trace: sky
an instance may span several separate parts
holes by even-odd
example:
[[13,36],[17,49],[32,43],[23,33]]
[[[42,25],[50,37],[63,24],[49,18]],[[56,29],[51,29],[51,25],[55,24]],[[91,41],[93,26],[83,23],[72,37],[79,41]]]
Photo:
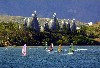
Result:
[[57,13],[57,17],[61,19],[71,19],[75,18],[77,20],[84,22],[88,22],[92,21],[93,22],[100,21],[100,0],[0,0],[0,14],[6,14],[16,16],[23,16],[28,17],[32,15],[30,14],[34,13],[32,12],[36,10],[38,15],[38,17],[43,17],[44,19],[44,17],[48,18],[52,18],[53,13]]

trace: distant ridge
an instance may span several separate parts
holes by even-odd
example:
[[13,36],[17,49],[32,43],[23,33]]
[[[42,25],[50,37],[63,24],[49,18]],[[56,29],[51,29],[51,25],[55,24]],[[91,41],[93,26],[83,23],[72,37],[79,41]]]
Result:
[[[28,17],[18,16],[12,16],[8,15],[4,16],[5,15],[0,15],[0,22],[13,22],[24,23],[24,19],[26,18],[30,18],[31,21],[32,19],[32,17]],[[52,18],[38,18],[40,25],[43,26],[46,22],[50,22]],[[77,26],[84,25],[86,24],[83,22],[79,22],[81,21],[76,20],[77,24],[76,22]],[[58,19],[59,23],[63,23],[61,22],[68,19]],[[71,19],[70,18],[70,20],[71,20]]]

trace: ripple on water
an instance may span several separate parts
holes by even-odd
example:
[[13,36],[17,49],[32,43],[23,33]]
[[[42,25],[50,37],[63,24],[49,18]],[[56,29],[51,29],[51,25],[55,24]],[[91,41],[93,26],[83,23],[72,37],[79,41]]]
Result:
[[49,53],[41,47],[29,48],[27,52],[27,56],[21,56],[21,48],[7,48],[9,50],[4,50],[7,49],[2,47],[0,49],[0,67],[3,68],[12,68],[10,67],[17,68],[33,68],[31,67],[38,68],[53,68],[51,67],[56,68],[91,68],[89,67],[94,68],[96,66],[98,68],[100,64],[100,47],[79,47],[79,46],[74,49],[78,49],[76,48],[84,49],[88,49],[85,51],[86,50],[80,51],[75,51],[73,55],[68,55],[67,53],[69,52],[67,52],[69,47],[63,47],[63,51],[60,53],[57,52],[57,48],[53,49],[55,50]]

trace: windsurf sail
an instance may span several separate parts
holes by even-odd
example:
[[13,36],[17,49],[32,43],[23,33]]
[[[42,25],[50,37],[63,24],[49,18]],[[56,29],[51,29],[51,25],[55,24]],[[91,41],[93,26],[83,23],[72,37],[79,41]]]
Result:
[[71,47],[68,52],[68,54],[73,54],[73,50],[72,52]]
[[71,49],[74,53],[74,47],[75,46],[71,45]]
[[72,43],[69,49],[68,54],[73,54],[74,51],[74,47]]
[[61,52],[62,50],[62,48],[61,43],[58,47],[58,52]]
[[22,55],[25,56],[26,56],[26,47],[27,47],[25,43],[24,46],[22,48]]
[[52,51],[54,46],[52,42],[49,48],[49,51]]

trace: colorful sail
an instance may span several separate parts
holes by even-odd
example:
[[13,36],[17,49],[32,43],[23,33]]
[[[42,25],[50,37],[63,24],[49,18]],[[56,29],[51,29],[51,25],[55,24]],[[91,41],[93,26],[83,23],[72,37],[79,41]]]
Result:
[[74,53],[74,46],[72,44],[71,49]]
[[73,54],[74,52],[74,47],[72,43],[71,42],[71,46],[70,46],[68,54]]
[[62,48],[61,43],[58,48],[58,52],[61,52],[62,50]]
[[22,55],[25,56],[26,56],[26,47],[27,47],[25,43],[24,46],[22,48]]
[[54,46],[52,42],[49,48],[49,51],[52,51]]
[[74,47],[72,42],[71,45],[71,51],[74,52]]

